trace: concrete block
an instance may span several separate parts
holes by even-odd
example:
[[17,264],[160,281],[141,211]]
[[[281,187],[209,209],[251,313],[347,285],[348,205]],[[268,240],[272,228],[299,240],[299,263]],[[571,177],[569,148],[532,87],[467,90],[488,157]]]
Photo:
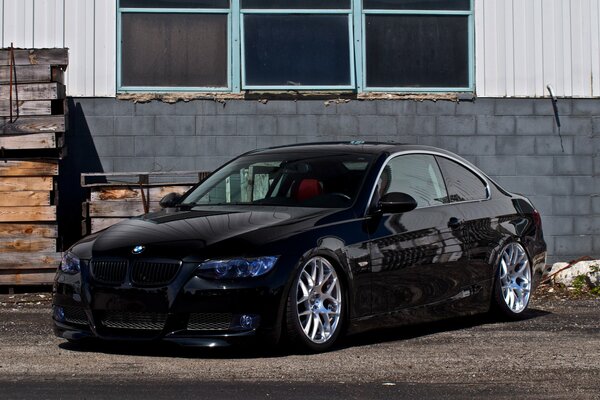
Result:
[[155,157],[155,167],[160,168],[159,171],[191,171],[195,170],[195,157]]
[[176,108],[175,104],[166,103],[158,100],[154,100],[146,103],[136,103],[134,107],[134,115],[171,115],[175,114],[175,110]]
[[114,159],[116,158],[110,157],[102,157],[104,158],[100,158],[101,167],[103,172],[115,172],[114,167]]
[[536,135],[543,136],[548,135],[554,132],[554,121],[552,117],[546,116],[520,116],[516,118],[516,133],[520,135]]
[[[543,115],[554,116],[554,111],[553,107],[552,102],[549,98],[545,98],[541,99],[537,99],[533,100],[534,108],[534,115]],[[560,117],[571,114],[571,107],[572,109],[571,99],[560,98],[557,103],[558,112]]]
[[452,136],[418,136],[417,139],[418,144],[423,145],[438,147],[452,152],[458,153],[458,137]]
[[477,116],[477,135],[511,135],[515,134],[516,126],[516,120],[514,117],[496,116]]
[[118,157],[113,158],[114,172],[142,172],[159,171],[155,162],[154,157]]
[[473,101],[462,101],[456,104],[456,115],[482,115],[493,116],[494,114],[495,99],[487,98],[480,98]]
[[317,126],[317,131],[320,136],[354,135],[359,135],[358,123],[358,119],[356,116],[346,115],[325,115],[318,117]]
[[197,143],[199,138],[194,136],[176,136],[171,138],[171,140],[174,140],[176,152],[175,155],[187,157],[188,156],[192,156],[192,157],[197,155]]
[[398,134],[403,135],[413,135],[417,136],[426,135],[435,135],[436,129],[436,123],[435,118],[428,117],[422,116],[398,116],[397,119],[397,130]]
[[585,216],[583,217],[574,217],[574,233],[577,234],[595,235],[600,234],[600,216]]
[[554,253],[556,256],[567,255],[579,255],[579,256],[592,254],[592,235],[562,235],[554,237]]
[[257,114],[262,115],[297,115],[297,107],[296,109],[297,102],[292,100],[272,100],[265,103],[256,102],[256,110]]
[[399,135],[378,135],[374,138],[377,142],[388,143],[417,144],[418,140],[417,136]]
[[551,196],[555,195],[562,196],[569,196],[572,192],[572,181],[570,177],[542,176],[517,176],[513,177],[503,176],[496,177],[498,183],[505,189],[509,191],[527,196]]
[[600,136],[596,137],[590,136],[585,136],[581,137],[573,137],[574,143],[574,154],[581,155],[593,155],[598,153],[600,149]]
[[572,114],[575,115],[596,116],[600,115],[600,99],[572,99]]
[[592,119],[588,117],[567,117],[569,116],[560,118],[561,126],[561,134],[566,135],[593,136]]
[[177,155],[175,143],[171,136],[135,136],[135,156],[144,157],[157,156],[173,156]]
[[333,104],[329,104],[322,100],[302,100],[297,102],[296,107],[298,115],[313,115],[336,114],[336,106]]
[[359,116],[358,119],[359,127],[359,131],[361,135],[369,136],[378,135],[395,135],[397,132],[397,121],[396,117],[392,116]]
[[417,103],[412,100],[378,100],[380,101],[375,101],[377,113],[379,115],[394,115],[399,116],[404,115],[411,116],[416,113]]
[[496,151],[498,155],[530,155],[535,154],[535,137],[511,136],[497,136],[496,139]]
[[554,170],[557,175],[592,175],[593,171],[593,160],[591,156],[584,156],[577,155],[573,156],[554,156]]
[[558,235],[570,235],[574,233],[574,217],[566,216],[550,216],[547,213],[540,211],[542,216],[542,227],[547,243],[550,237]]
[[155,116],[117,116],[114,120],[114,131],[116,135],[154,135],[155,120]]
[[[552,215],[553,211],[553,207],[552,196],[528,196],[528,198],[532,203],[537,210],[543,215],[548,215],[548,216]],[[544,225],[544,233],[546,231]]]
[[512,162],[516,161],[516,166],[517,174],[520,175],[536,176],[551,175],[554,173],[554,162],[553,157],[549,156],[517,156]]
[[291,136],[295,136],[311,134],[317,134],[317,116],[313,115],[301,115],[287,116],[281,115],[283,116],[277,116],[276,127],[276,132],[278,135]]
[[82,122],[82,126],[77,128],[79,129],[88,130],[92,136],[105,136],[114,134],[114,117],[110,116],[105,117],[103,116],[87,116]]
[[213,156],[217,153],[216,144],[216,136],[196,136],[196,156]]
[[336,106],[336,110],[337,114],[342,115],[377,115],[377,110],[376,101],[366,100],[352,100],[346,103],[338,103]]
[[158,135],[165,134],[188,135],[196,135],[196,116],[155,116],[155,134]]
[[541,155],[566,155],[573,154],[574,142],[573,137],[562,137],[562,140],[557,134],[552,136],[542,137],[535,137],[535,150],[536,154]]
[[117,100],[113,98],[74,98],[75,105],[80,107],[85,116],[106,116],[108,117],[133,115],[134,111],[134,103],[130,101]]
[[204,115],[203,108],[204,100],[194,100],[190,101],[180,101],[175,104],[175,115],[188,116]]
[[277,122],[276,117],[272,116],[237,116],[237,127],[236,131],[238,135],[259,136],[264,135],[275,135],[277,131]]
[[203,157],[195,157],[195,170],[201,171],[205,171],[209,172],[213,171],[233,158],[231,157],[226,157],[207,156]]
[[560,215],[566,215],[570,216],[581,215],[589,215],[592,211],[591,200],[591,196],[574,196],[571,195],[567,196],[553,196],[553,215],[559,216]]
[[257,100],[228,100],[223,103],[216,103],[215,106],[216,114],[235,115],[257,115],[257,108],[259,104]]
[[217,115],[215,116],[200,116],[196,117],[196,135],[235,135],[237,126],[237,117],[233,116],[225,116]]
[[436,134],[441,135],[474,135],[476,127],[475,116],[439,116],[435,119],[437,120],[436,130]]
[[270,135],[272,136],[257,136],[257,148],[264,148],[276,146],[281,146],[288,145],[296,143],[296,136],[286,135],[274,135],[276,136]]
[[417,114],[422,115],[456,115],[457,102],[445,100],[433,101],[429,100],[425,100],[417,103]]
[[107,156],[111,157],[126,156],[134,156],[134,138],[127,136],[93,137],[95,150],[99,156]]
[[495,144],[496,144],[495,137],[458,137],[458,153],[462,155],[473,155],[477,156],[482,155],[493,155],[496,153]]
[[593,130],[593,134],[596,136],[600,136],[600,117],[594,117],[592,118]]
[[517,175],[517,170],[514,156],[497,156],[493,155],[491,156],[481,156],[477,157],[475,164],[485,172],[491,175],[498,176],[513,176]]
[[257,136],[237,136],[227,137],[217,136],[216,141],[216,149],[215,156],[221,156],[232,157],[237,156],[248,151],[253,150],[257,148]]
[[534,111],[533,100],[529,99],[518,99],[512,98],[510,99],[496,99],[495,114],[500,116],[531,115]]
[[600,179],[592,174],[589,176],[578,176],[572,177],[573,183],[573,194],[578,195],[585,195],[600,194]]

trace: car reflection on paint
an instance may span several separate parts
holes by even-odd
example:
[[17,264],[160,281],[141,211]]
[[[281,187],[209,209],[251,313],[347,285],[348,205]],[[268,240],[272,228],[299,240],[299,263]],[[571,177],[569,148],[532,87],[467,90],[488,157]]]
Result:
[[491,311],[513,318],[522,316],[545,263],[546,250],[539,214],[527,198],[507,192],[470,163],[449,152],[433,147],[355,142],[296,145],[252,151],[231,161],[182,196],[170,193],[160,202],[164,210],[127,220],[81,240],[66,253],[56,275],[53,299],[53,316],[55,335],[73,341],[90,338],[113,340],[165,340],[183,345],[210,346],[227,344],[255,337],[275,343],[283,339],[309,351],[323,351],[331,347],[341,335],[375,328]]

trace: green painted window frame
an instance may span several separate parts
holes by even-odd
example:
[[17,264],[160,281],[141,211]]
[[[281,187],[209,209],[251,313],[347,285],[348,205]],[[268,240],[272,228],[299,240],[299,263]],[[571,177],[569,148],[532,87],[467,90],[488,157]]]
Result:
[[[117,70],[116,79],[117,93],[166,92],[224,92],[239,93],[243,91],[262,90],[278,90],[301,91],[320,90],[366,92],[405,92],[409,93],[464,92],[475,92],[474,17],[474,0],[470,0],[470,11],[429,10],[364,10],[362,0],[351,0],[350,9],[240,9],[240,0],[231,0],[229,9],[221,8],[192,9],[184,8],[122,8],[118,0],[117,5]],[[167,13],[228,14],[228,29],[227,69],[228,87],[172,87],[150,86],[122,86],[122,54],[121,41],[122,13]],[[243,15],[252,14],[280,14],[295,15],[300,14],[327,15],[348,14],[350,67],[351,85],[290,86],[280,85],[257,86],[245,84]],[[383,15],[456,15],[468,17],[468,77],[469,85],[465,87],[366,87],[366,43],[365,30],[366,18],[368,14]]]

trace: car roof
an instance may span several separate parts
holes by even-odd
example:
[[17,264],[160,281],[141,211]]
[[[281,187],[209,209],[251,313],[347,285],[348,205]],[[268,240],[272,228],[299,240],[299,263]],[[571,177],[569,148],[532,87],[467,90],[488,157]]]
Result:
[[318,142],[297,144],[264,148],[251,151],[245,154],[269,154],[295,152],[337,153],[358,153],[379,155],[385,153],[392,153],[404,151],[433,151],[449,155],[457,158],[455,154],[439,148],[428,146],[409,144],[361,141],[357,140],[349,142]]

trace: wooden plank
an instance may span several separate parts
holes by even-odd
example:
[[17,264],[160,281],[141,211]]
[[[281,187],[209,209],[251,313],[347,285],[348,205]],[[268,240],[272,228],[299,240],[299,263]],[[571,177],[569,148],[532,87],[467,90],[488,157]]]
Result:
[[38,134],[22,135],[0,135],[0,146],[7,150],[43,149],[50,149],[59,148],[59,141],[57,138],[57,134],[53,133],[36,133]]
[[0,131],[4,134],[14,134],[52,132],[65,132],[66,128],[66,117],[63,115],[54,115],[52,116],[21,116],[11,123],[9,117],[0,117]]
[[[5,223],[0,223],[0,238],[10,238],[35,237],[56,238],[58,234],[57,224],[29,224],[25,223],[21,224]],[[0,260],[0,265],[3,263]]]
[[52,267],[56,269],[60,263],[61,259],[61,252],[49,251],[51,252],[20,253],[6,253],[2,255],[0,262],[0,271],[5,270],[32,269]]
[[0,160],[0,176],[6,177],[9,176],[58,176],[58,160],[42,160],[38,161],[22,160]]
[[22,207],[0,207],[0,222],[11,222],[56,221],[56,206],[50,206],[30,207],[24,206]]
[[50,205],[50,191],[17,191],[4,193],[0,197],[0,207],[23,206],[46,206]]
[[[21,238],[17,239],[9,238],[0,238],[0,259],[7,253],[12,253],[19,252],[17,253],[30,252],[51,252],[56,251],[56,239],[42,238],[37,238],[34,237],[30,238]],[[0,264],[2,264],[1,260]]]
[[[39,65],[44,64],[60,66],[68,66],[68,49],[52,48],[48,48],[46,49],[14,49],[14,65]],[[7,49],[3,49],[0,53],[0,65],[9,65],[11,57],[10,53]]]
[[[15,72],[13,69],[13,84],[34,83],[53,82],[64,83],[64,72],[62,69],[48,65],[28,65],[24,66],[16,66],[16,80],[15,77]],[[10,84],[10,66],[0,66],[0,84]]]
[[129,218],[92,218],[90,224],[90,228],[91,232],[89,233],[95,233],[107,228],[121,221],[128,219]]
[[[0,192],[25,191],[51,191],[54,187],[54,177],[0,177]],[[4,197],[6,194],[2,194]]]
[[[89,203],[89,208],[88,215],[91,217],[129,217],[144,214],[143,204],[140,202],[133,202],[129,201],[117,202],[95,202]],[[156,202],[150,202],[150,211],[157,211],[161,209],[160,205]]]
[[25,271],[18,273],[4,273],[0,274],[0,285],[49,285],[53,283],[55,275],[55,269],[47,272],[39,271],[38,270],[32,271]]
[[[18,101],[35,100],[52,100],[63,99],[65,96],[65,85],[54,82],[49,83],[38,83],[20,84],[12,87],[12,101],[16,100],[18,95]],[[0,86],[0,100],[10,100],[10,85],[5,84]]]
[[[90,198],[91,202],[106,201],[141,201],[142,199],[140,189],[132,186],[127,188],[119,187],[106,187],[108,188],[96,187],[91,189]],[[177,185],[171,186],[155,187],[149,188],[149,198],[152,201],[158,201],[169,193],[175,192],[181,194],[185,193],[192,186],[188,185],[181,186]],[[144,191],[145,196],[148,193],[145,189]]]
[[[18,117],[17,116],[17,110],[19,116],[40,115],[52,115],[52,105],[51,100],[42,100],[26,101],[20,100],[17,102],[13,100],[12,105],[13,110],[12,113],[14,118]],[[8,100],[0,100],[0,116],[10,116],[10,108]]]

